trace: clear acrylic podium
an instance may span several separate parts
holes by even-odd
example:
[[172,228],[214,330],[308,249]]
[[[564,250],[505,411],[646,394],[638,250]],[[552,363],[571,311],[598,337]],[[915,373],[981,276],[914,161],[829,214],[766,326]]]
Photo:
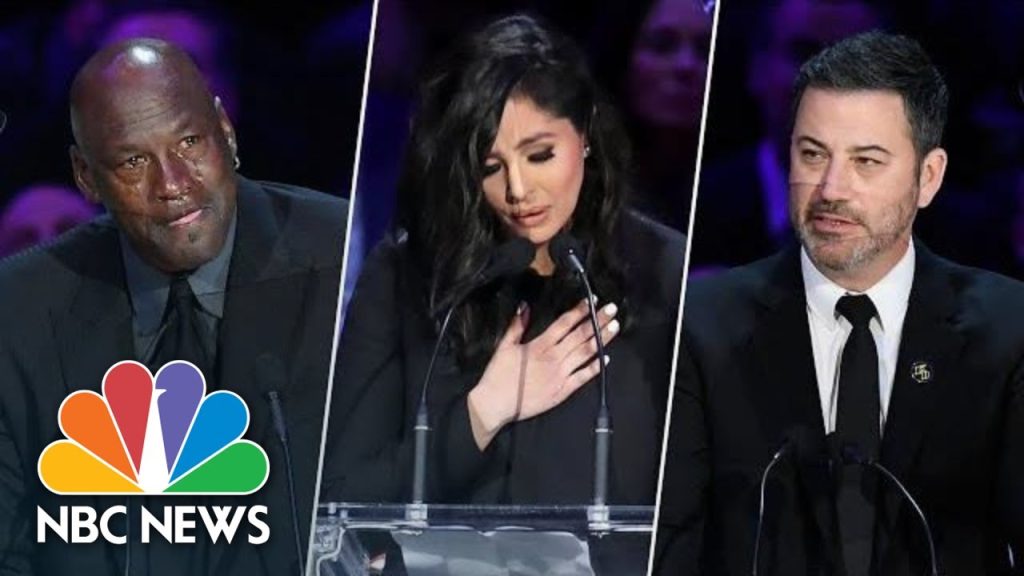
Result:
[[388,534],[401,549],[408,576],[444,574],[471,574],[475,576],[551,574],[580,575],[645,574],[654,513],[654,506],[533,506],[374,504],[326,503],[319,506],[313,549],[306,574],[318,576],[363,576],[377,573],[370,556],[361,544],[359,535],[374,532]]

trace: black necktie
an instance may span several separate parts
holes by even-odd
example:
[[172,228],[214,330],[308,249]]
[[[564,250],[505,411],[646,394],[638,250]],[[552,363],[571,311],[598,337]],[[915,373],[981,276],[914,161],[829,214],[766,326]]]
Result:
[[162,365],[175,360],[186,360],[197,366],[203,373],[207,381],[207,390],[212,389],[210,355],[204,343],[198,308],[198,303],[185,274],[173,278],[164,315],[164,329],[149,365],[154,374]]
[[[840,446],[849,446],[863,459],[877,459],[880,445],[879,363],[875,343],[869,328],[869,322],[877,313],[871,300],[867,295],[847,296],[840,297],[835,310],[848,320],[853,327],[844,347],[841,360],[835,434]],[[847,576],[866,576],[869,572],[871,564],[877,483],[873,473],[866,473],[862,466],[848,464],[839,470],[837,492],[837,509],[844,562]]]

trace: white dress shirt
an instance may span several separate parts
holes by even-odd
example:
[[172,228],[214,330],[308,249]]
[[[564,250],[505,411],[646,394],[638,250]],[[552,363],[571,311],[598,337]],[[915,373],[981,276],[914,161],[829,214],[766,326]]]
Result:
[[[801,263],[816,376],[826,434],[834,431],[838,404],[839,369],[844,346],[853,326],[835,310],[838,299],[847,294],[860,294],[845,290],[827,278],[814,266],[806,252],[801,250]],[[879,360],[879,393],[881,412],[879,416],[880,429],[883,433],[892,389],[902,330],[915,270],[914,246],[912,241],[904,256],[882,279],[864,293],[870,297],[878,313],[870,322],[869,329],[874,339]]]

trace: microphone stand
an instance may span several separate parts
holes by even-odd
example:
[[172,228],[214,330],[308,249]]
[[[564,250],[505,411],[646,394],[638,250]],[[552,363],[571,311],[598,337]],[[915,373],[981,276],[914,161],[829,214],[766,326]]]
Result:
[[890,471],[880,463],[870,459],[865,461],[858,461],[858,464],[864,465],[880,472],[894,484],[895,484],[902,493],[906,500],[910,502],[922,524],[928,545],[931,572],[931,576],[939,576],[937,559],[934,542],[930,526],[922,509],[902,482]]
[[[933,536],[928,522],[923,510],[903,483],[886,467],[872,458],[863,458],[855,444],[845,443],[841,448],[838,455],[840,462],[844,464],[854,464],[875,470],[894,484],[914,509],[923,527],[928,545],[930,565],[930,576],[939,576],[937,557]],[[832,446],[833,454],[837,447]]]
[[610,436],[612,432],[612,428],[607,398],[607,379],[605,367],[605,360],[604,345],[597,319],[597,313],[593,293],[586,274],[580,273],[588,296],[589,317],[594,333],[598,352],[599,368],[600,403],[595,423],[595,448],[594,489],[593,502],[595,507],[606,506],[610,448]]
[[438,338],[435,344],[421,390],[421,394],[414,427],[414,459],[411,516],[410,520],[425,520],[426,512],[424,503],[426,486],[427,444],[430,428],[427,404],[428,389],[434,370],[438,355],[452,316],[459,301],[455,301],[448,309],[443,319]]
[[[824,446],[820,445],[817,435],[802,425],[797,425],[787,431],[780,446],[762,472],[759,487],[759,502],[757,523],[751,568],[751,576],[757,576],[759,569],[761,549],[767,500],[767,482],[773,470],[783,458],[788,455],[797,459],[809,457],[815,459],[824,454]],[[827,458],[828,462],[832,462],[833,458]]]
[[287,429],[279,392],[275,390],[271,390],[266,393],[266,399],[270,407],[274,430],[282,447],[286,471],[286,480],[292,520],[294,542],[297,555],[299,574],[304,574],[304,554],[301,543],[295,486],[291,454],[289,445]]
[[574,246],[575,240],[566,235],[560,243],[564,247],[565,259],[582,281],[587,295],[589,316],[598,352],[599,370],[600,402],[594,428],[595,437],[594,452],[594,483],[593,502],[588,511],[588,518],[593,531],[606,531],[609,526],[609,509],[607,503],[608,480],[610,453],[610,439],[613,429],[608,404],[604,344],[599,324],[597,320],[596,300],[584,267],[577,253],[578,249]]
[[789,449],[790,444],[787,442],[775,452],[771,460],[763,472],[760,480],[759,499],[759,506],[751,573],[754,576],[758,575],[759,562],[766,498],[766,484],[771,471],[782,458]]
[[473,291],[498,278],[518,271],[528,266],[532,260],[534,249],[529,242],[521,237],[501,245],[492,256],[490,262],[476,274],[473,280],[465,290],[458,293],[451,299],[440,328],[430,359],[423,383],[414,426],[414,450],[412,496],[411,503],[407,509],[407,518],[412,521],[425,522],[427,518],[427,510],[425,502],[426,490],[428,436],[431,430],[427,400],[429,387],[440,350],[455,310]]

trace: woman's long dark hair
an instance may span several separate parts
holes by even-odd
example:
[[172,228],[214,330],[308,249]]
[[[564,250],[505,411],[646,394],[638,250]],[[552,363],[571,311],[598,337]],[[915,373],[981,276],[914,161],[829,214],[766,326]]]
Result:
[[[526,97],[552,116],[568,119],[579,133],[584,134],[590,147],[578,203],[569,224],[571,233],[587,247],[587,265],[594,288],[602,300],[614,301],[625,311],[622,275],[611,245],[628,186],[629,146],[621,123],[592,77],[580,50],[568,39],[528,16],[516,15],[496,20],[461,42],[424,81],[400,180],[396,225],[408,234],[409,254],[423,281],[427,309],[436,322],[455,294],[460,293],[485,264],[490,253],[505,235],[497,216],[482,197],[483,163],[493,144],[507,98]],[[488,359],[514,311],[515,303],[502,302],[486,290],[477,292],[457,309],[449,337],[462,363]],[[555,281],[565,285],[573,283],[568,274],[556,274]]]

